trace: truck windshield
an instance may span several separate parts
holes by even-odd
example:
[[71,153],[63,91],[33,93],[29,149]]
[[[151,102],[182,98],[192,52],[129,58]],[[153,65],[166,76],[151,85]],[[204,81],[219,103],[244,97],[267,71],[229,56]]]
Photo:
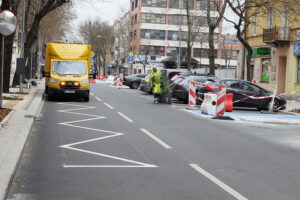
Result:
[[52,66],[52,70],[53,74],[61,74],[68,75],[66,74],[73,75],[83,75],[87,74],[86,65],[86,63],[85,62],[75,61],[53,61]]

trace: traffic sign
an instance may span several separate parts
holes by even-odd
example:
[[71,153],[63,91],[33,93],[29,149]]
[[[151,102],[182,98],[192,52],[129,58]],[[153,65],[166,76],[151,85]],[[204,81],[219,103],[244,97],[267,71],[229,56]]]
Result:
[[133,51],[129,52],[129,56],[132,57],[133,57],[133,52],[131,52]]
[[133,63],[133,56],[129,56],[127,60],[129,63]]

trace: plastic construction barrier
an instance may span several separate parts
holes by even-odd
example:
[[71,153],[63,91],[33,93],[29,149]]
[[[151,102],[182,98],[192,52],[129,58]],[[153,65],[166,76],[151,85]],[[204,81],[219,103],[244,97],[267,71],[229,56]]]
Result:
[[114,74],[114,81],[113,83],[116,87],[118,79],[117,74]]
[[232,112],[233,110],[233,94],[231,93],[227,94],[226,93],[225,107],[225,111],[228,112]]
[[225,113],[225,108],[226,92],[226,86],[219,86],[218,96],[217,103],[217,115],[224,115]]
[[189,107],[195,107],[196,105],[196,86],[197,82],[193,81],[190,81],[189,84]]
[[202,104],[201,105],[201,112],[204,114],[213,115],[211,116],[216,116],[216,110],[217,106],[216,108],[217,102],[217,94],[210,94],[206,93],[205,95],[204,93],[204,99]]
[[96,83],[96,79],[90,79],[90,83],[94,83],[92,84]]

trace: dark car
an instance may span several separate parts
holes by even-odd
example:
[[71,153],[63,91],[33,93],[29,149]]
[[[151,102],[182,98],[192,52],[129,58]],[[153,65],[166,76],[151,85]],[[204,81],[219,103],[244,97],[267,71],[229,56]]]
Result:
[[[227,86],[227,94],[232,92],[233,96],[234,107],[239,107],[256,108],[259,110],[269,110],[271,104],[273,92],[271,92],[259,86],[248,81],[232,79],[223,79],[218,81],[218,85],[223,84]],[[218,88],[216,84],[209,85],[197,88],[196,92],[198,97],[203,98],[203,94],[209,92],[217,92]],[[273,110],[285,109],[286,101],[283,96],[275,96],[273,107]],[[261,97],[259,98],[252,98],[254,97]]]
[[172,97],[176,97],[176,98],[185,102],[188,102],[189,90],[189,82],[191,81],[195,81],[199,83],[200,84],[202,84],[208,81],[212,81],[213,82],[217,81],[217,77],[203,76],[190,76],[186,77],[181,77],[181,79],[179,79],[172,84],[170,88]]
[[132,89],[138,89],[140,85],[142,79],[146,77],[146,74],[131,74],[133,75],[125,76],[123,79],[123,85],[129,86]]
[[152,84],[150,84],[150,74],[145,77],[146,78],[141,79],[141,83],[139,89],[140,91],[149,92],[147,93],[152,93]]

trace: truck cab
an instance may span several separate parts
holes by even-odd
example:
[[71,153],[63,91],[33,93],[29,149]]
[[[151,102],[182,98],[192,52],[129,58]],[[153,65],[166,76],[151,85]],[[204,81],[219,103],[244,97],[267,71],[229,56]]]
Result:
[[49,100],[62,96],[83,97],[86,102],[89,102],[90,83],[89,83],[91,59],[92,52],[91,49],[91,45],[81,44],[52,43],[47,43],[46,46],[45,72],[44,75],[46,78],[46,84],[45,93],[47,93]]

